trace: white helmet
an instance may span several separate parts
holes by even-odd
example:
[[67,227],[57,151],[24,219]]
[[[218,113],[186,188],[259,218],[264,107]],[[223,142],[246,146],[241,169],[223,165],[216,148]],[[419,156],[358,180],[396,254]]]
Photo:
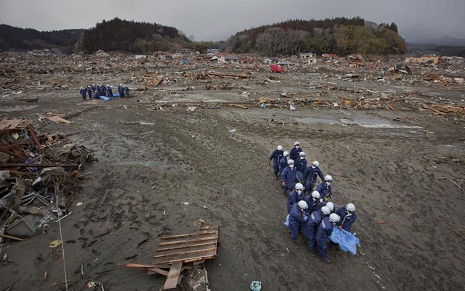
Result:
[[303,185],[300,183],[296,183],[295,188],[297,190],[304,190],[305,189]]
[[282,150],[282,146],[280,145],[278,145],[277,148],[277,150]]
[[334,210],[334,206],[333,202],[327,202],[326,205],[330,210],[332,213]]
[[283,156],[286,156],[284,157],[289,156],[289,152],[288,151],[284,151],[283,154]]
[[295,141],[294,144],[294,146],[300,145],[301,144],[297,141]]
[[305,152],[300,152],[299,155],[301,157],[305,157]]
[[347,204],[346,209],[346,210],[350,212],[354,212],[355,211],[355,207],[354,204],[351,203]]
[[317,191],[313,191],[312,194],[311,194],[313,198],[318,199],[321,197],[320,193]]
[[313,161],[312,164],[313,166],[318,167],[319,166],[319,162],[317,161]]
[[307,203],[303,200],[301,200],[298,202],[298,206],[302,209],[307,209],[308,207]]
[[333,214],[330,214],[329,219],[331,222],[335,223],[340,221],[340,216],[335,213],[331,213]]
[[321,212],[325,215],[329,215],[331,212],[327,206],[323,206],[321,209]]
[[333,178],[331,177],[333,176],[328,175],[324,176],[324,180],[327,181],[332,182]]
[[288,161],[288,165],[294,164],[294,160],[290,159]]

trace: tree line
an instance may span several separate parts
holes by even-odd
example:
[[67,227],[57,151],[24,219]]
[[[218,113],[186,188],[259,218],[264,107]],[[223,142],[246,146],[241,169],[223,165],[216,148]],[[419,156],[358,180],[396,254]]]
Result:
[[242,31],[231,37],[227,43],[228,50],[239,53],[255,52],[270,56],[279,55],[293,55],[303,52],[312,52],[317,54],[330,53],[342,55],[357,53],[371,55],[403,54],[407,51],[405,41],[399,36],[396,23],[384,24],[373,27],[365,24],[364,19],[357,17],[349,19],[341,17],[322,20],[292,20]]

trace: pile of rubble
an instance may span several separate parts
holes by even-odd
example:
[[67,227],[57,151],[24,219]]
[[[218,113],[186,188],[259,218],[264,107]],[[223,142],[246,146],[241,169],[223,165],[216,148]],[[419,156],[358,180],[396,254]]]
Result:
[[6,119],[0,120],[0,239],[5,238],[17,240],[40,233],[50,221],[57,221],[70,213],[68,209],[81,189],[79,184],[83,177],[81,171],[85,166],[95,160],[93,153],[84,147],[75,145],[62,135],[42,134],[37,133],[28,119]]

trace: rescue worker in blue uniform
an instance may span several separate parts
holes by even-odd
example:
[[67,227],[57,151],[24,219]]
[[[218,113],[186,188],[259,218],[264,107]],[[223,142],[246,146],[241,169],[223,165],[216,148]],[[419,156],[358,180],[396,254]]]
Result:
[[89,100],[93,99],[92,98],[92,90],[91,86],[87,86],[86,90],[88,95]]
[[329,263],[330,261],[327,255],[327,243],[328,237],[332,234],[333,228],[340,219],[339,215],[333,213],[328,216],[322,218],[321,222],[317,229],[315,236],[315,240],[321,257],[323,261]]
[[105,85],[101,84],[100,85],[99,87],[98,85],[98,90],[99,96],[106,96],[106,89]]
[[300,144],[297,140],[295,143],[294,141],[294,146],[290,151],[290,159],[293,159],[294,161],[299,157],[299,153],[303,151],[302,150],[300,147]]
[[279,173],[280,176],[285,167],[287,167],[289,158],[289,153],[288,151],[284,151],[283,153],[283,157],[280,159],[278,167]]
[[326,207],[324,207],[320,210],[316,210],[312,212],[311,213],[308,217],[307,221],[304,223],[301,230],[303,234],[307,240],[307,246],[309,253],[313,256],[315,256],[314,252],[315,250],[315,234],[320,223],[323,217],[330,215],[329,209]]
[[269,158],[269,165],[271,165],[271,162],[272,164],[276,181],[278,178],[279,180],[279,163],[282,157],[283,157],[283,153],[282,146],[280,145],[278,145],[276,150],[273,151]]
[[291,159],[288,160],[288,165],[282,172],[280,177],[281,179],[282,193],[285,197],[287,195],[288,191],[292,191],[293,190],[297,181],[297,177],[296,170],[294,166],[294,161]]
[[306,189],[307,194],[312,192],[313,188],[316,183],[318,175],[320,177],[321,181],[324,181],[324,176],[322,172],[319,167],[319,162],[317,161],[313,161],[311,166],[306,168],[306,169],[303,174],[303,178],[305,182],[304,185]]
[[318,210],[322,207],[318,207],[320,203],[320,193],[317,191],[313,191],[311,195],[306,195],[304,201],[306,201],[308,206],[308,214],[309,214],[316,210]]
[[305,215],[304,211],[307,207],[307,203],[305,201],[301,200],[293,205],[289,213],[289,222],[290,236],[292,243],[296,244],[297,240],[298,234],[300,231],[302,224],[306,221],[308,217]]
[[130,92],[129,94],[130,90],[128,87],[129,86],[124,86],[124,93],[126,97],[130,97]]
[[118,84],[118,88],[117,86],[118,92],[121,98],[122,98],[126,97],[124,95],[124,88],[122,84]]
[[350,232],[353,224],[356,220],[357,219],[357,215],[355,212],[355,208],[354,204],[350,203],[344,207],[340,207],[336,212],[341,218],[341,220],[337,224],[340,229],[343,229]]
[[318,185],[316,191],[318,191],[320,194],[322,200],[325,201],[329,198],[332,198],[332,191],[331,186],[333,178],[329,175],[327,175],[324,177],[324,181]]
[[300,152],[298,157],[296,161],[295,162],[298,177],[298,181],[302,183],[304,179],[303,174],[305,171],[307,167],[307,161],[305,157],[305,153],[304,152]]
[[86,100],[86,96],[87,92],[86,88],[82,87],[80,87],[80,94],[82,98],[82,100]]
[[303,195],[304,188],[302,184],[301,183],[297,183],[295,186],[295,190],[292,191],[289,195],[287,205],[287,207],[288,215],[293,205],[299,201],[304,200],[304,193]]
[[106,96],[111,98],[112,100],[113,98],[113,94],[111,86],[107,85],[106,88],[106,94],[107,94]]

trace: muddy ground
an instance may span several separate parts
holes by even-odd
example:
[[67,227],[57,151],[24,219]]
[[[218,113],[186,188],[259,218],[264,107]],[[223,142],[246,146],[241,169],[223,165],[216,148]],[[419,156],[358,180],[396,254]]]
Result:
[[[197,89],[181,92],[179,83],[135,92],[132,97],[105,102],[99,100],[81,101],[77,87],[101,81],[117,85],[125,76],[71,75],[74,80],[67,91],[25,91],[18,95],[2,91],[0,117],[24,117],[32,119],[38,132],[66,134],[74,143],[94,149],[99,161],[83,170],[86,177],[83,190],[71,207],[72,214],[62,220],[66,270],[70,290],[86,290],[86,281],[99,281],[108,290],[159,290],[165,281],[162,275],[146,275],[145,270],[124,268],[125,262],[150,263],[161,236],[193,232],[199,219],[220,227],[218,257],[205,263],[212,290],[249,290],[250,281],[260,280],[263,290],[459,290],[465,289],[464,207],[465,169],[465,123],[463,117],[452,115],[441,117],[428,110],[418,110],[422,101],[444,98],[463,105],[464,87],[450,88],[436,86],[412,87],[361,80],[353,82],[336,78],[324,78],[295,73],[282,75],[279,83],[258,84],[255,80],[265,73],[258,72],[249,80],[226,80],[236,85],[234,90],[213,91],[201,90],[202,83],[187,80]],[[324,173],[334,176],[334,203],[339,206],[353,201],[357,209],[358,219],[353,228],[362,243],[356,256],[330,248],[329,257],[333,262],[329,264],[308,255],[303,237],[299,237],[297,247],[291,247],[288,229],[283,224],[286,213],[286,202],[268,164],[268,156],[279,143],[288,150],[297,139],[310,160],[318,160]],[[1,247],[2,256],[7,253],[8,259],[0,268],[0,290],[65,290],[65,284],[51,285],[64,280],[62,253],[48,247],[49,242],[60,238],[58,225],[53,223],[47,232],[20,242],[6,241]],[[359,94],[344,90],[319,95],[313,84],[334,84],[356,88],[367,88],[397,96],[403,92],[424,92],[392,100],[393,109],[349,110],[334,106],[297,106],[293,112],[286,106],[269,106],[263,110],[257,105],[244,109],[228,106],[225,102],[246,102],[261,96],[284,100],[282,91],[305,97],[338,102],[340,96],[355,97]],[[64,114],[71,124],[62,124],[38,120],[38,114],[44,115],[49,112]],[[185,111],[187,103],[201,105],[192,112]],[[19,101],[19,97],[38,98],[37,102]],[[143,88],[143,84],[129,84],[134,88]],[[86,276],[81,278],[81,264]],[[47,78],[60,78],[51,73]]]

